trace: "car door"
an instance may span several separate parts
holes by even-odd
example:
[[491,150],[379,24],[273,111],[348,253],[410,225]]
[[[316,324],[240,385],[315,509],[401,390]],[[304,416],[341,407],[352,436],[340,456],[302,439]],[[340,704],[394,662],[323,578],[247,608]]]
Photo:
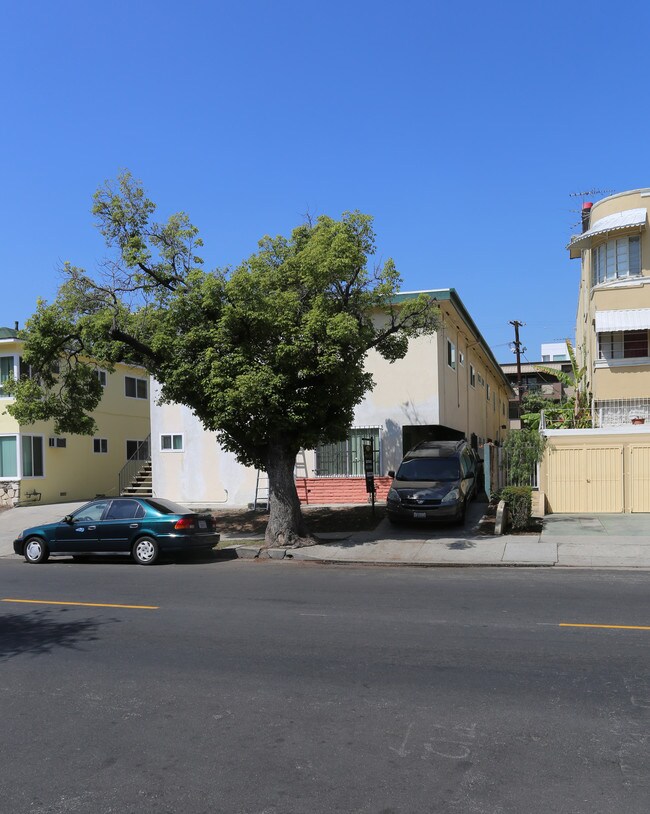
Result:
[[62,521],[56,529],[56,550],[63,552],[90,552],[99,550],[99,531],[103,516],[110,503],[109,499],[104,499],[91,502],[73,513],[69,522]]
[[121,499],[112,501],[101,524],[100,535],[100,544],[103,551],[118,552],[130,552],[132,542],[140,527],[145,514],[144,510],[140,502],[134,499]]

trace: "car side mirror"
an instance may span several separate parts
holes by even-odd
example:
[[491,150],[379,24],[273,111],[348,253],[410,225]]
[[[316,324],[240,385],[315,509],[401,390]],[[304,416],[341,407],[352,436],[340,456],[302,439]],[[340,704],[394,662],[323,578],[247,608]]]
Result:
[[69,524],[72,524],[73,520],[72,515],[68,514],[62,519],[62,522]]
[[395,478],[395,471],[391,470],[389,470],[388,473],[388,477]]

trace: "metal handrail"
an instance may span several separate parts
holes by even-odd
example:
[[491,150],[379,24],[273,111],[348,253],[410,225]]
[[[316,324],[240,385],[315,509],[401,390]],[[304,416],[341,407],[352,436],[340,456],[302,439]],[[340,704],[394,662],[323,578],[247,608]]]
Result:
[[121,470],[119,474],[119,490],[118,494],[122,494],[127,486],[131,484],[138,473],[150,460],[150,446],[151,436],[149,435],[145,440],[138,444],[136,450]]

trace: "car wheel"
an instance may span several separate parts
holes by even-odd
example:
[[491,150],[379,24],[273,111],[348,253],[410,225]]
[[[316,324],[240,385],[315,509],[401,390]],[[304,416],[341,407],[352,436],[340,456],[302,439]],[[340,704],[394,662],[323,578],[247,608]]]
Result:
[[140,537],[133,546],[132,554],[135,561],[141,565],[151,565],[155,563],[159,555],[159,545],[152,537]]
[[467,501],[464,501],[461,509],[457,518],[458,525],[464,525],[466,517]]
[[23,551],[24,557],[26,562],[36,564],[42,563],[47,561],[49,557],[49,551],[45,543],[41,538],[35,537],[31,537],[26,540]]
[[399,516],[388,515],[388,519],[390,524],[395,525],[400,525],[402,524],[402,520]]

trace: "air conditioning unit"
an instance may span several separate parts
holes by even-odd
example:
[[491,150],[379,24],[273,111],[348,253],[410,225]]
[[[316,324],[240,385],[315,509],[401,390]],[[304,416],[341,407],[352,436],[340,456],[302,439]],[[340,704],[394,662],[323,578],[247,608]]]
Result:
[[49,447],[61,448],[65,448],[67,445],[67,439],[64,437],[49,437]]

